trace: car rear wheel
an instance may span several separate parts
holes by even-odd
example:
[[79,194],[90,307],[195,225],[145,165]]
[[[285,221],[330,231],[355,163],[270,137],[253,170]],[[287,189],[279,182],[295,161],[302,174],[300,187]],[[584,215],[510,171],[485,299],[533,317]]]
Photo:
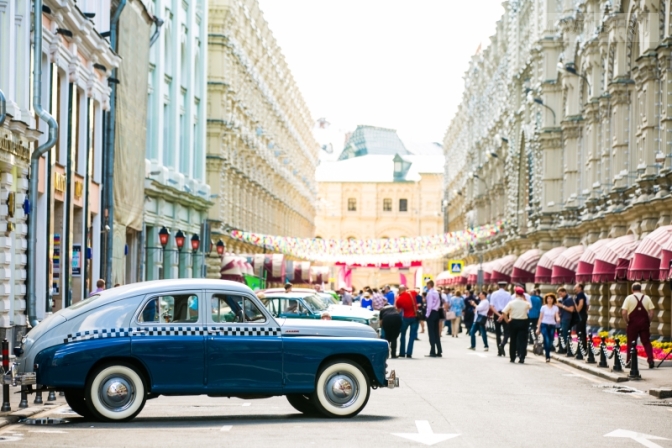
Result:
[[286,396],[286,397],[291,406],[298,411],[304,414],[314,414],[318,413],[318,411],[311,399],[310,395],[296,394],[290,394]]
[[364,370],[355,362],[343,359],[334,361],[322,368],[318,375],[315,394],[311,397],[315,407],[323,414],[329,417],[339,417],[344,418],[356,416],[365,406],[370,396],[370,386],[368,378]]
[[80,389],[69,389],[64,391],[65,397],[66,402],[74,412],[85,418],[91,418],[93,415],[89,409],[86,402],[84,390]]
[[126,364],[103,365],[90,375],[85,391],[86,402],[94,417],[102,421],[125,421],[133,419],[142,409],[146,401],[146,391],[144,383],[141,377],[133,366]]

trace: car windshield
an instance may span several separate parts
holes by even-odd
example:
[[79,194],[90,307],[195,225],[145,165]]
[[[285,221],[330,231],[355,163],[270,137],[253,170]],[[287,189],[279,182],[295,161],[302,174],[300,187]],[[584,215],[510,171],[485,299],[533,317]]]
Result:
[[326,306],[332,305],[339,304],[339,303],[334,297],[327,293],[320,293],[319,296]]
[[308,296],[304,297],[304,300],[309,307],[315,311],[323,311],[327,310],[328,307],[320,297],[316,295],[310,295],[312,296]]

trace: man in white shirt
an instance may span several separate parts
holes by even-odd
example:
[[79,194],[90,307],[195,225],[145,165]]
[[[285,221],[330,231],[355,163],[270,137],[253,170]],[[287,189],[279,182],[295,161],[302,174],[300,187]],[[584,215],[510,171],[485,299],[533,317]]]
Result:
[[508,342],[509,334],[509,330],[507,322],[504,319],[502,312],[506,306],[512,299],[511,295],[505,288],[508,282],[500,281],[498,283],[499,289],[491,294],[490,307],[494,314],[496,338],[498,347],[498,356],[506,356],[504,348]]

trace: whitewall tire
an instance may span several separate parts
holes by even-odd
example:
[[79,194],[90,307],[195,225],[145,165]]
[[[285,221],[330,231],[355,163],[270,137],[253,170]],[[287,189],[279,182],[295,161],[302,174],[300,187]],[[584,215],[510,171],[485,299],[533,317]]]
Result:
[[134,418],[142,409],[146,401],[146,393],[145,386],[141,377],[132,366],[124,364],[103,366],[93,373],[87,383],[86,390],[86,401],[89,408],[96,418],[103,421],[125,421]]
[[344,418],[356,416],[365,406],[368,401],[370,393],[370,387],[367,375],[359,365],[349,360],[336,360],[326,366],[319,372],[315,392],[313,396],[313,401],[317,409],[323,414],[329,417],[339,417]]

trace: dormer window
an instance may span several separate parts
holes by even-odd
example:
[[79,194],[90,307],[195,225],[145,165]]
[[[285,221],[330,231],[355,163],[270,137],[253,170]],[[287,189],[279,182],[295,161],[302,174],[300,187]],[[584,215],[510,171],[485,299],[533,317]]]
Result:
[[402,169],[402,165],[401,161],[395,161],[394,165],[394,169],[395,173],[401,173]]
[[405,160],[398,154],[396,154],[393,159],[394,173],[394,181],[404,181],[409,170],[411,165],[411,163]]

